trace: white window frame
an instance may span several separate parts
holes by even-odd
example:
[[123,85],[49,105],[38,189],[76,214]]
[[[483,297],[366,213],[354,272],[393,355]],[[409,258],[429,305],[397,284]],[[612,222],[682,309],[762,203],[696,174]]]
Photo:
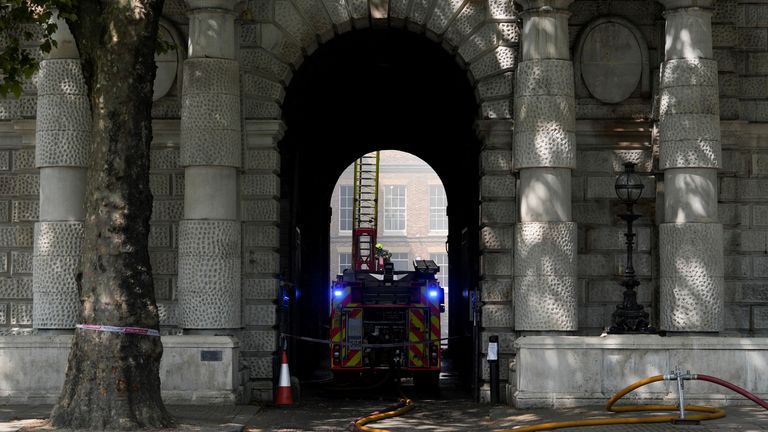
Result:
[[[351,252],[339,252],[338,255],[338,273],[336,274],[343,274],[343,270],[346,268],[352,269],[353,265],[352,260],[352,256]],[[344,263],[343,256],[344,258],[348,257],[348,263]]]
[[[383,218],[384,222],[383,226],[385,232],[396,233],[402,233],[406,232],[407,226],[407,185],[395,184],[397,185],[384,185],[384,195]],[[393,213],[398,216],[396,220],[398,221],[402,218],[402,228],[398,227],[395,229],[388,227],[393,220]],[[392,195],[396,187],[398,192],[398,196],[394,197]],[[393,202],[394,198],[398,201],[397,206],[393,206]]]
[[[338,216],[339,224],[339,233],[344,234],[351,234],[353,226],[353,214],[354,196],[353,185],[340,185],[339,190],[339,218]],[[348,221],[349,229],[344,229],[342,225],[344,221]],[[344,206],[345,202],[345,198],[348,198],[348,207]],[[345,211],[348,211],[349,218],[344,217]],[[344,192],[344,191],[348,189],[349,193],[347,197]]]
[[[447,200],[444,187],[441,185],[429,185],[429,228],[430,232],[444,233],[448,231]],[[444,228],[436,228],[433,223],[433,217],[441,222],[440,224],[444,226]],[[443,201],[441,204],[434,205],[437,200]],[[432,192],[442,191],[440,195]]]
[[[440,282],[441,287],[448,288],[449,286],[448,270],[449,266],[448,253],[430,253],[430,260],[434,261],[440,268],[440,270],[437,277]],[[439,261],[434,258],[440,257]]]
[[[394,270],[399,271],[407,271],[411,270],[410,256],[408,252],[392,252],[392,256],[391,256],[390,260],[395,266]],[[397,267],[397,263],[405,263],[404,267],[400,268]]]

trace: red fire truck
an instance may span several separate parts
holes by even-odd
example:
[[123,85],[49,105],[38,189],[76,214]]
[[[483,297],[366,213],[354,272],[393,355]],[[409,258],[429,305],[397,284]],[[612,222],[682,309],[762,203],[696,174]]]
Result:
[[355,162],[354,183],[352,268],[344,271],[331,285],[332,309],[330,318],[331,368],[335,375],[376,370],[398,370],[401,376],[412,376],[417,385],[436,387],[439,381],[441,350],[440,314],[445,312],[444,292],[435,276],[441,269],[431,260],[415,260],[413,271],[397,271],[376,246],[379,156],[377,152],[367,155]]

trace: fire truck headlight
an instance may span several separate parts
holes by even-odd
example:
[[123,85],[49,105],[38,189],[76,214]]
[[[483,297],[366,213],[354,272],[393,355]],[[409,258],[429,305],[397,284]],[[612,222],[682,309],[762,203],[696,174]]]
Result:
[[433,299],[437,299],[439,295],[439,294],[438,290],[432,289],[428,291],[429,298]]
[[333,293],[335,298],[340,298],[342,297],[344,293],[343,290],[339,289],[335,289]]

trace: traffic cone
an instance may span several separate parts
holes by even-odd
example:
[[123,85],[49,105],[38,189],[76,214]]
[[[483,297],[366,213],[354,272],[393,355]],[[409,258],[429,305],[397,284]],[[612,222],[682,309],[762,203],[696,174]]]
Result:
[[282,361],[280,371],[279,381],[275,403],[281,406],[288,406],[293,405],[293,401],[288,361],[286,350],[283,350],[282,355]]

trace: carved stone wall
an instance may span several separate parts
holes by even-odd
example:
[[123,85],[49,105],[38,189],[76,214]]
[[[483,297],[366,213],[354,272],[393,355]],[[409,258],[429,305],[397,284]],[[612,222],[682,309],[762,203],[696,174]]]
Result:
[[34,223],[39,218],[39,179],[34,164],[34,137],[35,127],[33,121],[0,121],[0,335],[26,333],[31,332],[33,313],[32,263],[34,236]]
[[526,330],[574,330],[578,328],[576,278],[576,237],[577,231],[575,222],[524,222],[517,225],[515,235],[516,244],[515,253],[515,278],[514,291],[516,328],[522,328]]
[[150,186],[153,196],[153,208],[149,238],[149,249],[155,287],[155,294],[159,310],[162,333],[179,334],[178,291],[178,267],[179,225],[183,219],[184,191],[184,169],[180,165],[180,121],[176,120],[154,120],[153,125],[153,139],[150,158]]
[[252,395],[259,400],[270,400],[273,394],[272,379],[273,352],[277,349],[278,338],[274,329],[277,322],[277,310],[279,281],[276,276],[280,271],[279,260],[280,232],[279,224],[280,218],[279,206],[280,184],[280,156],[277,146],[286,128],[281,121],[259,120],[247,120],[245,126],[244,173],[241,177],[240,192],[241,219],[243,224],[243,274],[242,285],[244,329],[241,333],[241,355],[250,367],[249,375],[252,380]]
[[661,328],[674,331],[710,331],[724,328],[724,277],[722,224],[684,223],[682,224],[660,224],[660,238],[661,246],[660,269],[661,273],[660,324]]
[[[516,193],[514,185],[514,179],[510,174],[513,167],[512,134],[512,120],[486,120],[478,122],[478,131],[483,142],[480,158],[482,192],[480,210],[481,229],[480,234],[481,271],[480,278],[480,298],[483,303],[480,314],[484,333],[481,335],[482,345],[487,346],[488,335],[498,335],[502,341],[514,340],[513,280],[514,276],[514,224],[517,219]],[[499,347],[499,358],[502,364],[507,364],[514,354],[512,343],[501,343]],[[486,367],[482,372],[482,377],[486,382],[489,378],[489,372]],[[508,370],[503,370],[501,378],[506,380]]]

